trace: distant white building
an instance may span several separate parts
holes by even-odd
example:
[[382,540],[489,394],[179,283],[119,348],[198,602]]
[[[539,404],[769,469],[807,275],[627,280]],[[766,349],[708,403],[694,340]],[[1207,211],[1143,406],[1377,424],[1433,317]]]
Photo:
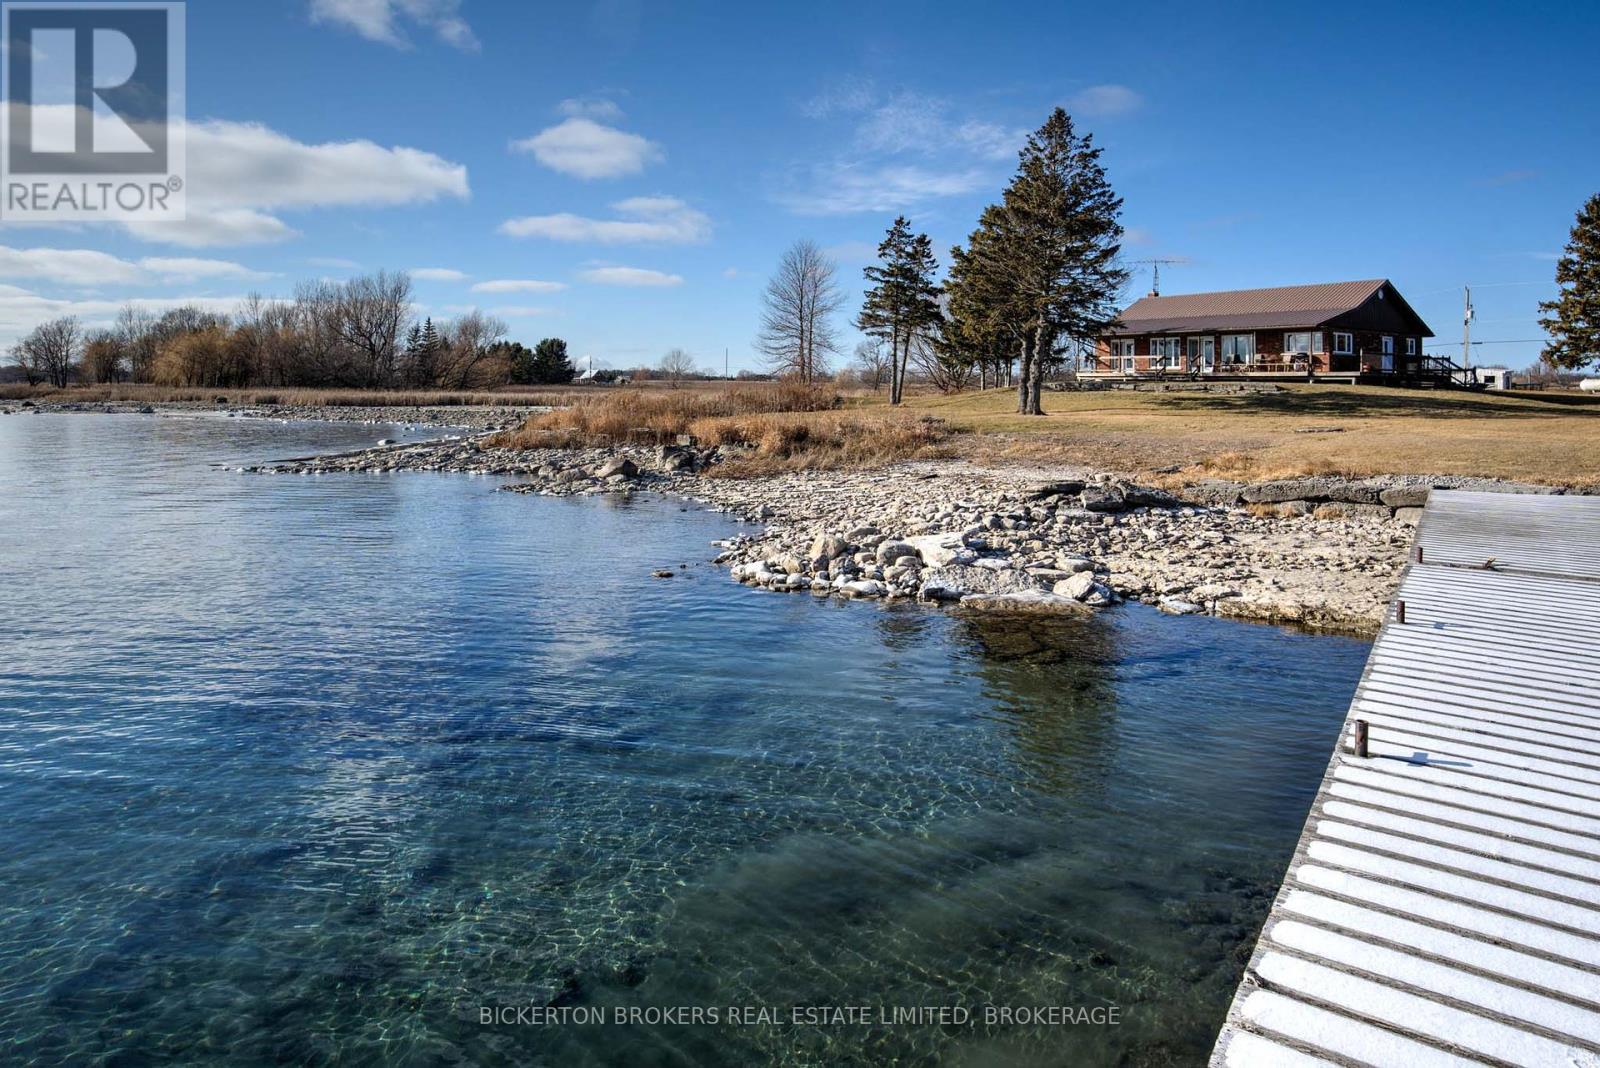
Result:
[[1511,388],[1511,371],[1503,367],[1478,367],[1477,372],[1478,381],[1484,384],[1491,390],[1503,390]]
[[1579,390],[1590,391],[1600,391],[1600,378],[1589,378],[1581,381],[1578,386]]

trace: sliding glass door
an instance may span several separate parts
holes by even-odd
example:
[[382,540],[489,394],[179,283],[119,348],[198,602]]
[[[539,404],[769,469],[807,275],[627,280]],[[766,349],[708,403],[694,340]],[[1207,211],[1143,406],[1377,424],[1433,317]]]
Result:
[[1187,339],[1188,366],[1191,371],[1211,372],[1215,370],[1215,338],[1211,336],[1192,336]]

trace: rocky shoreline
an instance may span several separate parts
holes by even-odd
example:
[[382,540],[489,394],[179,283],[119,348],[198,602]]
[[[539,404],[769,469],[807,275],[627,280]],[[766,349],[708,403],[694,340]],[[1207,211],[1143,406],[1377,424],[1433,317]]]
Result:
[[186,414],[209,413],[240,418],[362,423],[367,425],[390,424],[489,432],[517,427],[530,415],[549,409],[535,406],[374,406],[265,404],[261,405],[236,405],[219,395],[215,402],[64,401],[48,400],[0,401],[0,416],[50,413],[105,414]]
[[739,582],[769,590],[851,598],[920,601],[977,610],[1088,612],[1126,600],[1139,600],[1176,614],[1200,614],[1361,635],[1376,632],[1406,559],[1418,513],[1432,486],[1559,493],[1557,489],[1458,477],[1312,478],[1250,484],[1206,481],[1169,493],[1106,472],[979,467],[962,461],[922,461],[867,471],[809,471],[738,480],[705,476],[706,471],[739,454],[680,446],[512,451],[490,447],[484,437],[403,445],[275,463],[241,470],[299,474],[424,471],[468,473],[511,478],[507,491],[556,495],[657,491],[685,497],[764,527],[721,543],[716,559]]

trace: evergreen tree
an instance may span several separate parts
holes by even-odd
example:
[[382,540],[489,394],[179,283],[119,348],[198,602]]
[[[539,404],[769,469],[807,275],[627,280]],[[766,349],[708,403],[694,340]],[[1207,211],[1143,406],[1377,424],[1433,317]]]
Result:
[[1578,214],[1563,255],[1557,264],[1556,281],[1561,288],[1557,298],[1540,304],[1539,309],[1544,315],[1539,323],[1552,338],[1541,354],[1542,361],[1555,367],[1575,369],[1600,361],[1600,193],[1589,198]]
[[1058,107],[1021,150],[1017,173],[1003,194],[1002,203],[985,211],[965,253],[957,252],[951,280],[960,298],[952,297],[952,313],[967,321],[963,331],[988,345],[1003,337],[1012,341],[1019,357],[1018,412],[1040,415],[1044,370],[1068,342],[1091,339],[1116,320],[1118,298],[1127,281],[1127,272],[1118,265],[1122,230],[1119,219],[1122,200],[1111,190],[1091,135],[1078,135],[1067,112]]
[[576,375],[576,370],[569,358],[567,344],[562,338],[546,338],[539,341],[533,352],[532,365],[533,381],[542,384],[561,384],[570,383]]
[[914,340],[930,331],[942,318],[938,301],[941,290],[933,278],[938,266],[927,235],[912,233],[908,219],[902,216],[896,218],[878,249],[880,264],[865,267],[864,274],[871,286],[866,293],[863,308],[857,318],[857,326],[866,334],[889,341],[891,361],[890,402],[897,405],[902,400],[906,370]]
[[522,385],[535,384],[537,380],[534,373],[533,352],[520,342],[500,341],[489,347],[491,357],[497,361],[503,361],[506,368],[507,380],[512,383]]
[[429,317],[419,326],[414,324],[407,335],[404,347],[404,377],[412,387],[427,387],[437,385],[443,351],[443,342]]
[[[1008,266],[1006,254],[1015,243],[1008,232],[1009,218],[1001,207],[992,205],[982,213],[977,229],[971,234],[966,250],[958,246],[951,250],[952,264],[945,287],[951,321],[945,328],[946,343],[968,355],[982,370],[993,367],[992,384],[1002,385],[1003,374],[1020,354],[1025,340],[1031,337],[1027,313],[1019,283]],[[987,376],[980,373],[980,385]]]

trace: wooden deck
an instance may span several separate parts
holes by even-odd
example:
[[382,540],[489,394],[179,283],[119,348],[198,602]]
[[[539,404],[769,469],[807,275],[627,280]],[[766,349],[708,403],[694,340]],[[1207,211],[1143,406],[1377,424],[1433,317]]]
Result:
[[[1600,498],[1434,491],[1418,531],[1423,560],[1410,564],[1397,595],[1405,604],[1404,624],[1392,615],[1377,639],[1305,829],[1212,1055],[1215,1066],[1403,1065],[1409,1068],[1450,1065],[1600,1066]],[[1369,724],[1369,758],[1353,753],[1356,719]]]

